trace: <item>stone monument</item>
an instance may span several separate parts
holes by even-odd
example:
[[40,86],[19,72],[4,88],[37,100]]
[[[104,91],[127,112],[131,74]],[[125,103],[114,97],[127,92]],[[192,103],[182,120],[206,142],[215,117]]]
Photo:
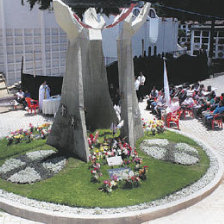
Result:
[[97,14],[95,8],[89,8],[84,14],[84,23],[90,27],[86,29],[87,37],[87,42],[85,47],[87,48],[87,54],[86,61],[83,65],[84,103],[86,111],[86,123],[89,130],[94,130],[100,128],[110,128],[112,122],[116,122],[117,118],[113,106],[111,98],[109,93],[107,77],[103,51],[102,44],[102,33],[101,31],[105,25],[105,21],[101,15],[99,21],[97,19]]
[[47,144],[54,146],[60,151],[70,153],[75,155],[84,161],[88,161],[88,156],[89,154],[87,140],[86,125],[90,131],[99,128],[109,128],[112,122],[116,122],[116,116],[109,93],[106,71],[102,46],[102,35],[101,31],[105,25],[105,21],[101,15],[98,19],[95,8],[89,8],[84,14],[84,24],[77,16],[67,5],[60,0],[55,0],[53,1],[56,20],[59,25],[66,33],[69,40],[66,63],[66,71],[63,82],[62,91],[61,105],[55,119],[50,136],[47,141]]
[[59,150],[76,156],[85,161],[88,161],[89,157],[85,116],[83,82],[83,60],[85,63],[87,54],[86,43],[87,34],[85,29],[76,21],[70,8],[60,0],[54,0],[54,6],[55,16],[59,25],[66,33],[69,40],[66,62],[66,71],[64,76],[62,88],[61,103],[53,124],[51,132],[47,140],[47,144],[54,146]]
[[139,109],[138,102],[134,85],[134,69],[132,51],[132,37],[139,29],[143,25],[147,18],[150,7],[150,3],[146,3],[133,22],[133,15],[132,13],[125,19],[122,30],[118,38],[117,43],[118,66],[119,74],[119,85],[121,96],[121,119],[124,120],[124,125],[121,130],[121,135],[128,138],[129,143],[133,148],[137,139],[143,136],[143,130],[141,120],[140,110]]

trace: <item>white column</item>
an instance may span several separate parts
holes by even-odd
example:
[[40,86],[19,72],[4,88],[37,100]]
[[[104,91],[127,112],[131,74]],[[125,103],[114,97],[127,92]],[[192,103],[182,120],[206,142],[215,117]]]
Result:
[[45,76],[47,75],[46,70],[46,59],[45,44],[45,14],[43,10],[39,10],[40,19],[41,35],[41,44],[42,58],[41,56],[42,60],[42,67],[43,75]]
[[191,45],[190,49],[191,53],[190,53],[192,57],[194,49],[194,31],[192,31],[191,34]]

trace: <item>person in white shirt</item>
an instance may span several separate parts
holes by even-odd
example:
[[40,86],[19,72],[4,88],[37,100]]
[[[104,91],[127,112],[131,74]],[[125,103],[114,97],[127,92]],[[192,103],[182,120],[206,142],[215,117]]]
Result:
[[50,89],[45,80],[44,83],[42,83],[39,89],[39,110],[42,111],[42,108],[43,100],[46,99],[50,98]]
[[186,99],[182,102],[182,105],[188,106],[192,107],[195,103],[193,99],[189,94]]
[[174,97],[171,101],[171,104],[167,107],[165,111],[166,111],[166,114],[174,112],[178,110],[179,108],[180,110],[180,106],[178,97]]
[[138,78],[136,76],[135,83],[135,88],[138,100],[138,102],[140,98],[139,93],[140,82]]
[[25,95],[23,91],[22,90],[21,88],[15,95],[16,97],[16,101],[21,104],[23,104],[24,108],[26,107]]
[[145,77],[141,71],[138,77],[139,83],[140,83],[139,90],[139,100],[142,101],[144,97],[144,86],[146,78]]

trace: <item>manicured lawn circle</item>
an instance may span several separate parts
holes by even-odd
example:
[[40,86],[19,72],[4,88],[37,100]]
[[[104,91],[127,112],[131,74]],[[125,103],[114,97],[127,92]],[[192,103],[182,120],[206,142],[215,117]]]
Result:
[[[188,144],[198,151],[200,161],[194,165],[186,166],[169,162],[157,160],[150,157],[146,154],[138,149],[139,154],[143,159],[143,165],[149,166],[149,170],[147,174],[147,179],[141,183],[139,187],[131,189],[127,189],[119,188],[108,194],[97,190],[103,183],[91,183],[90,180],[91,176],[88,168],[90,164],[87,164],[73,158],[69,158],[66,167],[56,175],[48,179],[29,185],[31,184],[14,184],[4,180],[0,179],[0,188],[4,190],[39,200],[63,204],[71,206],[92,207],[119,207],[138,204],[145,202],[149,202],[163,197],[177,191],[190,184],[198,180],[206,171],[209,165],[209,159],[205,153],[194,141],[183,136],[168,132],[158,135],[157,134],[154,138],[167,139],[173,142],[179,142]],[[17,149],[17,152],[15,157],[25,151],[51,150],[53,148],[44,144],[37,145],[37,142],[42,140],[36,140],[27,147],[28,144],[24,144],[25,150],[19,143],[20,150]],[[5,146],[1,140],[0,147],[0,158],[4,157],[5,158],[0,160],[0,166],[4,163],[6,159],[11,158],[12,152],[9,147]],[[106,165],[101,168],[103,175],[101,179],[109,179],[107,169],[110,168]],[[147,135],[147,136],[139,140],[137,144],[137,149],[144,139],[153,138],[153,136]],[[8,157],[5,150],[8,150],[9,155]]]

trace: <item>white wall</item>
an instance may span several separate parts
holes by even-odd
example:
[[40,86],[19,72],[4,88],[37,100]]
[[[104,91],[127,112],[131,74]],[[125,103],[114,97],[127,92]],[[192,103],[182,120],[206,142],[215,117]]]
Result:
[[[8,85],[15,83],[21,79],[21,63],[22,55],[24,58],[24,72],[27,73],[39,75],[56,76],[62,76],[65,71],[67,44],[66,34],[60,29],[55,20],[54,13],[47,10],[43,11],[39,10],[37,4],[31,11],[28,3],[24,0],[25,6],[22,6],[20,0],[0,0],[0,72],[5,72]],[[142,39],[144,39],[144,49],[148,54],[148,47],[151,46],[153,55],[153,47],[157,45],[157,54],[164,52],[168,52],[177,50],[177,43],[178,23],[171,19],[167,19],[164,22],[160,17],[159,26],[159,33],[158,40],[154,45],[150,44],[149,37],[149,32],[150,26],[148,21],[143,26],[133,38],[133,56],[138,56],[142,54]],[[122,23],[112,28],[103,31],[103,48],[106,65],[116,60],[117,56],[116,40],[121,29]],[[113,16],[105,17],[107,25],[113,23]]]

